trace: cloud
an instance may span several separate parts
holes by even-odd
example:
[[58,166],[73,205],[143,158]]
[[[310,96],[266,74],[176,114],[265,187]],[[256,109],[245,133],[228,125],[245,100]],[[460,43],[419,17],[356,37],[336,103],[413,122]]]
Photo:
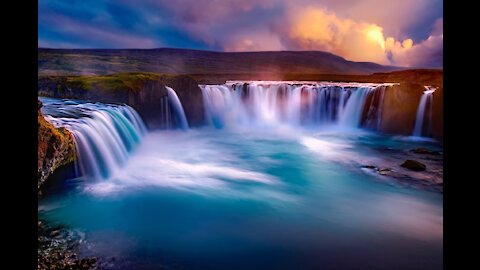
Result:
[[93,41],[98,41],[98,44],[107,44],[113,48],[122,48],[126,47],[131,48],[151,48],[160,45],[159,42],[150,38],[138,36],[130,33],[125,33],[121,31],[109,29],[104,29],[100,27],[92,26],[85,24],[79,24],[67,18],[55,17],[48,20],[54,20],[58,27],[58,31],[66,34],[73,33],[87,37]]
[[[324,0],[311,0],[307,6],[326,8],[336,13],[338,17],[347,18],[356,21],[364,21],[381,26],[386,36],[392,36],[400,39],[404,39],[410,36],[415,41],[423,40],[430,33],[430,29],[432,22],[443,14],[443,0],[403,0],[399,1],[371,0],[344,0],[340,1]],[[293,2],[293,6],[297,6]]]
[[418,66],[423,67],[436,67],[443,66],[443,19],[439,19],[435,21],[431,35],[428,38],[417,44],[413,44],[413,40],[409,39],[402,42],[396,41],[392,38],[387,38],[387,53],[389,53],[391,62],[403,66],[410,66],[414,67]]
[[325,9],[308,7],[295,11],[288,20],[288,27],[282,27],[278,29],[287,48],[292,48],[300,50],[321,50],[331,52],[353,61],[371,61],[381,63],[389,63],[385,53],[385,40],[383,34],[383,29],[378,25],[354,21],[349,19],[339,18],[336,14]]
[[283,25],[277,28],[278,33],[285,47],[289,49],[302,50],[322,50],[336,54],[353,61],[369,61],[383,64],[405,66],[410,67],[423,66],[434,67],[443,65],[443,19],[437,20],[434,24],[434,28],[431,35],[426,39],[415,45],[411,38],[405,38],[402,42],[392,37],[385,37],[383,28],[376,24],[339,17],[335,13],[323,8],[306,7],[296,9]]
[[438,67],[443,65],[443,0],[411,0],[395,1],[373,0],[233,0],[229,1],[219,0],[139,0],[135,1],[119,0],[74,0],[68,3],[57,0],[44,0],[39,2],[39,45],[43,44],[55,47],[109,48],[135,48],[174,47],[230,51],[307,50],[324,50],[354,61],[370,61],[383,64],[418,67]]

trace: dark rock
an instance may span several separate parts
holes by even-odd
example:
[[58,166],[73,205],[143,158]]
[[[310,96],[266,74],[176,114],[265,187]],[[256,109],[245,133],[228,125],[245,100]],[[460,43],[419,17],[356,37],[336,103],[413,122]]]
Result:
[[406,160],[405,162],[401,164],[401,166],[411,170],[418,171],[425,171],[426,169],[426,165],[417,161],[413,160]]
[[372,169],[376,169],[376,167],[372,165],[363,165],[362,168]]
[[37,269],[43,269],[99,269],[97,265],[98,261],[95,257],[87,258],[79,258],[78,254],[78,245],[75,244],[76,240],[81,236],[65,227],[51,227],[48,223],[39,221],[43,225],[38,228],[38,247],[37,252],[38,256]]

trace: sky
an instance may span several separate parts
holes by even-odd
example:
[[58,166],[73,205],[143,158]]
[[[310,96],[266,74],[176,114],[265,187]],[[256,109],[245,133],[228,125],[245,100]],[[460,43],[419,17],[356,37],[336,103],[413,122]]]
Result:
[[232,52],[243,51],[317,50],[330,52],[352,61],[365,61],[388,65],[411,67],[443,67],[443,0],[128,0],[38,0],[38,47],[49,48],[154,48],[169,47]]

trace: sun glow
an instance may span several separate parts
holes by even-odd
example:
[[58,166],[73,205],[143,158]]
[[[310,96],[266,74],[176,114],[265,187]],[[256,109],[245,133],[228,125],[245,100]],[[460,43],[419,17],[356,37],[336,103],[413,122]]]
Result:
[[385,39],[383,35],[383,29],[380,27],[376,25],[371,25],[366,29],[367,37],[371,40],[378,43],[381,46],[382,50],[385,50]]

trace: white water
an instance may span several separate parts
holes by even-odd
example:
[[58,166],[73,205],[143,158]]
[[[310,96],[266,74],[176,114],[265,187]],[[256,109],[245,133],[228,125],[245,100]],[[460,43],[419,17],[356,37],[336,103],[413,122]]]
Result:
[[126,162],[130,154],[137,145],[142,137],[146,132],[146,128],[142,120],[135,110],[127,105],[119,105],[79,102],[71,101],[67,102],[57,101],[53,99],[41,98],[44,105],[43,109],[46,119],[51,122],[56,126],[62,126],[68,129],[74,135],[77,156],[76,167],[79,174],[83,177],[96,180],[109,178],[117,172]]
[[366,119],[376,123],[372,128],[377,129],[381,120],[381,105],[386,84],[329,83],[325,82],[257,82],[247,82],[245,88],[243,82],[228,82],[223,85],[200,85],[203,95],[207,121],[216,127],[244,125],[267,126],[286,124],[295,126],[304,125],[310,125],[333,124],[350,128],[357,128],[362,126],[362,116],[367,98],[377,91],[382,91],[377,100],[378,104],[370,104],[366,106],[376,106],[379,110],[372,116],[376,119]]
[[339,121],[341,125],[349,127],[359,127],[364,106],[366,98],[370,93],[377,88],[363,87],[359,87],[353,92],[348,100],[340,117]]
[[175,91],[171,88],[167,86],[166,87],[168,95],[168,99],[170,103],[171,104],[176,117],[177,117],[178,123],[181,129],[188,129],[189,125],[184,111],[181,103]]
[[367,128],[374,130],[379,130],[382,122],[382,117],[381,117],[383,110],[383,103],[386,87],[383,87],[378,90],[380,91],[375,91],[373,97],[368,105],[367,104],[364,106],[368,106],[367,119],[365,124]]
[[[427,137],[430,132],[431,128],[433,109],[433,93],[437,89],[429,86],[425,86],[425,90],[426,89],[421,97],[417,111],[415,126],[413,132],[413,136],[420,137],[426,133]],[[427,106],[428,108],[428,112],[426,112]],[[423,122],[426,118],[426,123]]]

